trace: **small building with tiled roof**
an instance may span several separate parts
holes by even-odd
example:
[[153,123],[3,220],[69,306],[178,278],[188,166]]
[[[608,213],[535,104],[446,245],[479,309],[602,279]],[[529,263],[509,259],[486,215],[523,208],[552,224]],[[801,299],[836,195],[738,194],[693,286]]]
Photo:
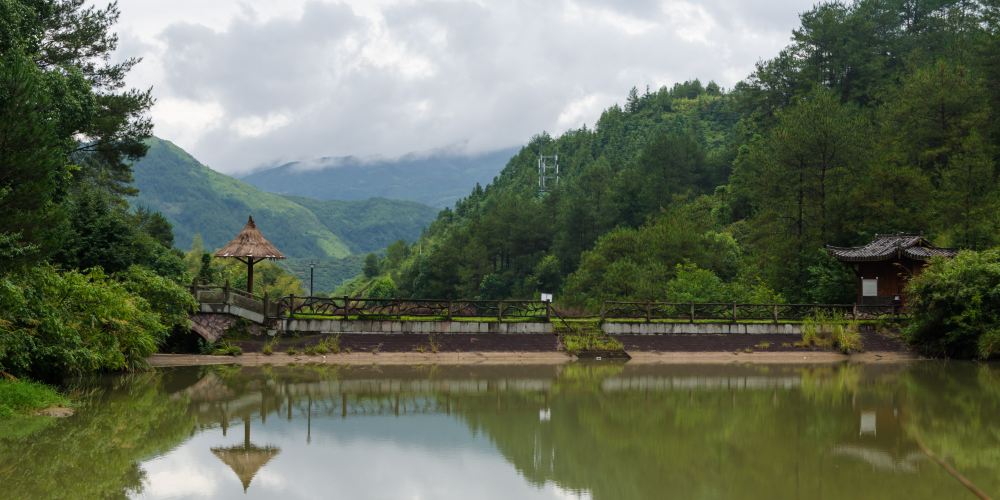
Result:
[[867,305],[889,305],[905,303],[905,284],[914,276],[920,273],[932,257],[953,257],[957,250],[935,247],[921,235],[900,234],[877,235],[870,243],[859,247],[847,247],[827,246],[827,251],[836,259],[850,266],[854,271],[857,278],[857,303]]

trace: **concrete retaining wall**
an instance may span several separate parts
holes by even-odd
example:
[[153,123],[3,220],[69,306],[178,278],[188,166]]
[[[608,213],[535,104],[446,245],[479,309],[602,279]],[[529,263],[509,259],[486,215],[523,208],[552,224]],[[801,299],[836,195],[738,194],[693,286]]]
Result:
[[734,323],[730,324],[722,323],[623,323],[607,322],[602,325],[603,332],[610,335],[652,335],[675,334],[786,334],[801,335],[801,324],[746,324]]
[[450,321],[399,321],[353,320],[292,319],[279,321],[276,326],[280,329],[305,333],[375,333],[464,334],[553,334],[552,323],[536,322],[514,322],[510,323]]

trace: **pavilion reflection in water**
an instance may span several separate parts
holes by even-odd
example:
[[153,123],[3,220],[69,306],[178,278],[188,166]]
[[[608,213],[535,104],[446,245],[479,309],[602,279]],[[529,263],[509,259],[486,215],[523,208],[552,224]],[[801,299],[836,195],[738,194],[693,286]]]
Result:
[[250,442],[250,419],[244,416],[244,441],[242,445],[227,447],[217,447],[211,448],[212,453],[233,470],[242,483],[245,492],[247,491],[252,480],[259,470],[280,452],[280,448],[273,446],[258,446]]

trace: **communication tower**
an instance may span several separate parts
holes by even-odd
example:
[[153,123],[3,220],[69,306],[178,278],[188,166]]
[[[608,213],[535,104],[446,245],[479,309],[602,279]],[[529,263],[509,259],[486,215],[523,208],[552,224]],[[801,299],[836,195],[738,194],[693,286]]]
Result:
[[559,170],[558,155],[540,155],[538,161],[539,196],[542,196],[554,189],[558,186],[559,180]]

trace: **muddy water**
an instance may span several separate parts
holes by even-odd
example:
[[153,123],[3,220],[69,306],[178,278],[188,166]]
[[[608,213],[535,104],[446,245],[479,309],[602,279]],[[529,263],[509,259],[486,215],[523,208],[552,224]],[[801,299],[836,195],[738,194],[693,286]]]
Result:
[[182,368],[72,382],[79,404],[74,416],[14,428],[0,424],[0,495],[4,498],[100,498],[124,496],[143,498],[610,498],[902,498],[909,499],[973,498],[972,489],[997,498],[1000,491],[1000,367],[958,363],[922,362],[892,365],[781,366],[572,364],[563,366],[419,367],[206,367]]

